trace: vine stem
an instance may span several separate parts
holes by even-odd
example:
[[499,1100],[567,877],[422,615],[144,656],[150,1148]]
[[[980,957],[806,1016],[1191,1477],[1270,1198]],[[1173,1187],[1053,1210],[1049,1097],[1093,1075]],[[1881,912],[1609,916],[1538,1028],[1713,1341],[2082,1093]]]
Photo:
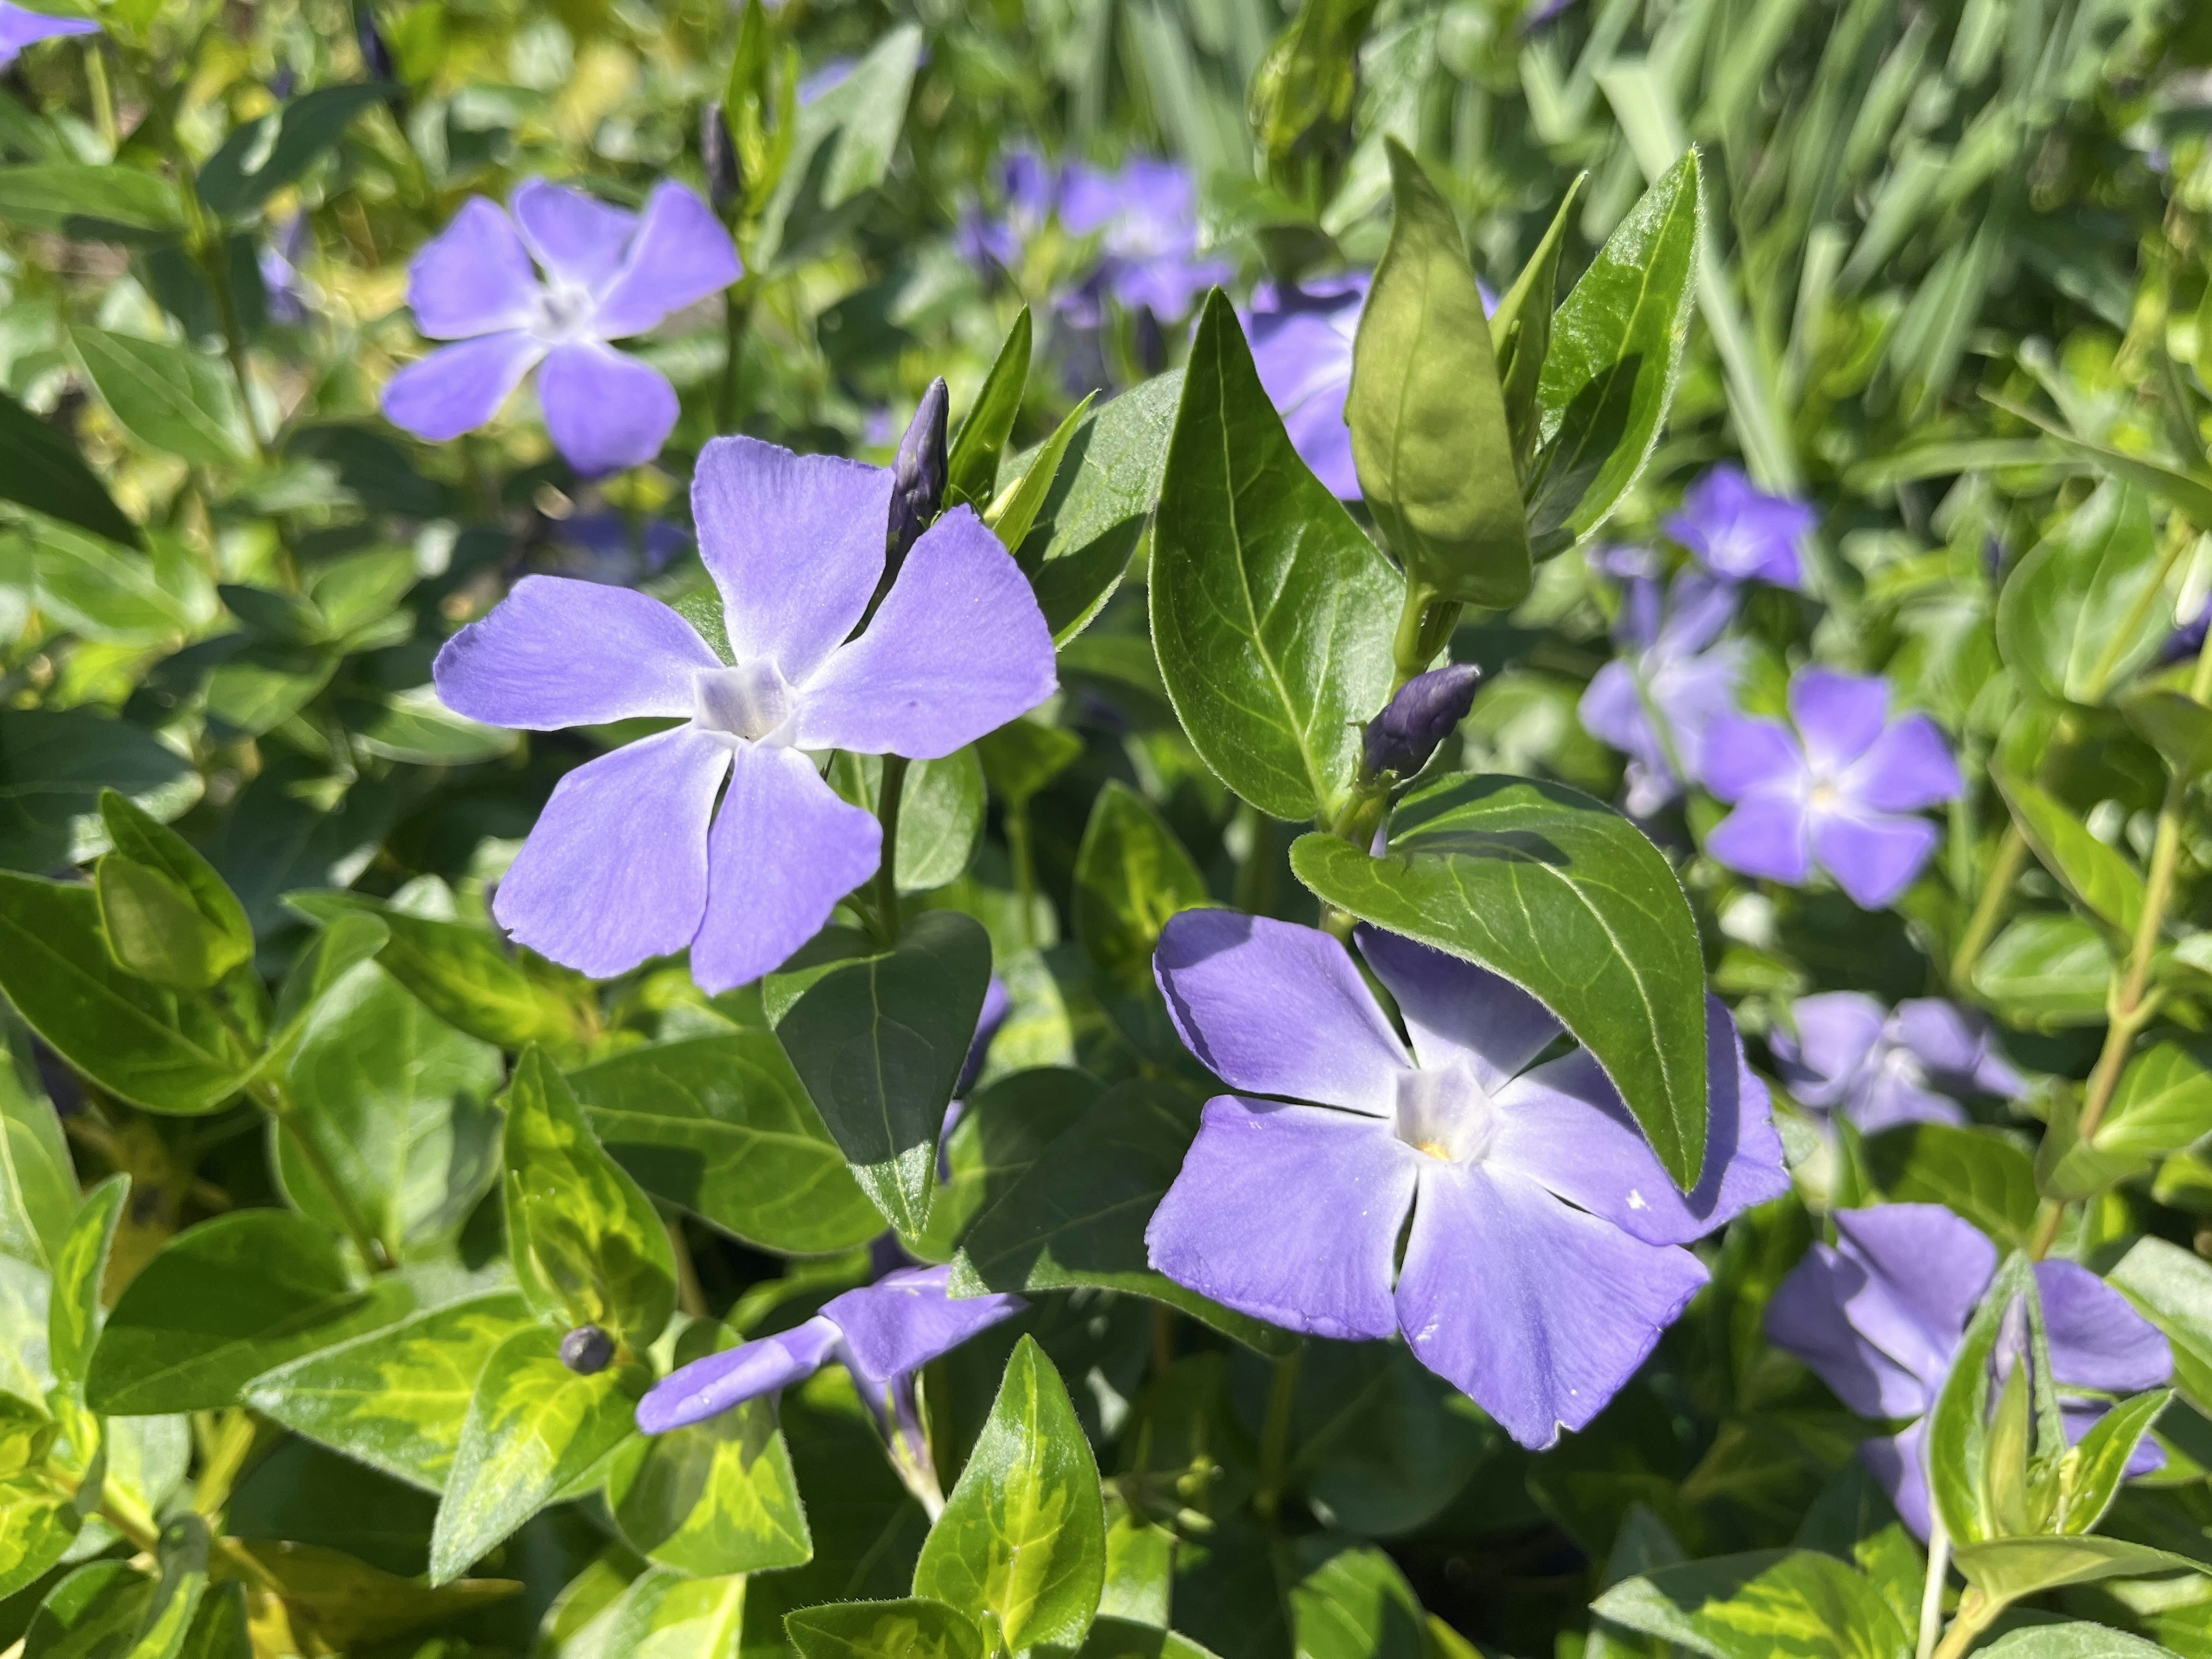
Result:
[[1933,1516],[1916,1649],[1916,1659],[1932,1659],[1941,1632],[1942,1595],[1948,1572],[1950,1540],[1939,1510]]
[[1036,896],[1036,877],[1027,796],[1018,801],[1006,802],[1003,821],[1019,908],[1019,934],[1024,949],[1034,949],[1037,944],[1035,920]]
[[1954,987],[1964,985],[1980,954],[1994,934],[2027,855],[2028,847],[2016,823],[2008,822],[1990,866],[1983,890],[1952,959],[1950,978]]
[[888,754],[883,757],[878,816],[882,829],[880,863],[873,882],[873,907],[879,941],[886,946],[896,944],[900,932],[899,906],[896,870],[898,826],[905,778],[909,762],[906,757]]
[[1272,1525],[1278,1513],[1285,1481],[1289,1445],[1297,1394],[1302,1349],[1293,1349],[1274,1363],[1262,1432],[1259,1490],[1253,1502],[1262,1519]]

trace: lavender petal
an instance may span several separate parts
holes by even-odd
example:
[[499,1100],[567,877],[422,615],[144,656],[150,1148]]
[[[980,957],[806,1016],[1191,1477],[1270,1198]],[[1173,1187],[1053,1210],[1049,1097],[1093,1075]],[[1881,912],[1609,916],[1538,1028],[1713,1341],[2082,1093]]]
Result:
[[518,582],[503,602],[449,639],[438,653],[433,676],[441,699],[453,711],[493,725],[528,730],[549,730],[647,716],[685,718],[694,713],[696,674],[720,667],[720,661],[689,623],[660,602],[641,593],[572,579],[529,574]]
[[401,370],[385,386],[380,402],[382,411],[393,424],[427,441],[447,441],[487,424],[543,354],[543,348],[527,332],[505,331],[471,338],[444,347]]
[[489,200],[478,197],[465,201],[445,228],[422,248],[410,263],[408,297],[419,333],[434,339],[460,339],[528,327],[538,317],[540,288],[528,252],[507,214]]
[[643,464],[656,458],[678,416],[678,402],[673,388],[657,369],[595,341],[574,341],[551,349],[538,377],[538,396],[548,430],[557,449],[578,473],[592,477]]

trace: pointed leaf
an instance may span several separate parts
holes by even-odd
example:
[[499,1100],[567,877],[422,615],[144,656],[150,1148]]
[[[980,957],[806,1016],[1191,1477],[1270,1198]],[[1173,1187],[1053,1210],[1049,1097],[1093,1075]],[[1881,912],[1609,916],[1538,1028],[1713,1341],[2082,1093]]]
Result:
[[1996,618],[1996,636],[2005,664],[2027,687],[2056,702],[2096,705],[2152,656],[2170,629],[2171,612],[2156,599],[2161,565],[2148,498],[2140,489],[2108,479],[2045,535],[2009,573],[1999,594]]
[[944,507],[969,504],[980,514],[996,495],[1000,458],[1019,411],[1028,379],[1032,347],[1032,319],[1026,305],[1018,314],[950,447]]
[[222,365],[215,359],[188,347],[78,325],[69,335],[87,375],[119,424],[147,447],[198,465],[234,466],[246,459],[251,449],[237,393]]
[[624,1449],[610,1474],[607,1499],[623,1536],[651,1561],[700,1577],[803,1565],[812,1555],[812,1544],[791,1461],[770,1401],[762,1397],[691,1426],[638,1440]]
[[86,1195],[54,1260],[49,1311],[49,1361],[58,1384],[80,1400],[104,1318],[100,1295],[110,1248],[130,1189],[130,1176],[120,1174],[108,1177]]
[[974,1623],[957,1610],[941,1602],[920,1597],[896,1601],[834,1603],[809,1607],[787,1615],[784,1628],[802,1659],[986,1659],[987,1648]]
[[1097,797],[1077,854],[1073,910],[1076,937],[1112,983],[1130,994],[1144,995],[1152,985],[1152,954],[1165,922],[1181,909],[1212,902],[1204,878],[1174,832],[1146,799],[1117,780],[1109,779]]
[[143,544],[139,528],[114,501],[106,487],[61,431],[4,393],[0,393],[0,446],[15,459],[0,479],[0,496],[130,547]]
[[1665,1567],[1613,1586],[1592,1605],[1598,1617],[1715,1659],[1767,1659],[1782,1651],[1813,1659],[1909,1659],[1912,1638],[1868,1578],[1837,1559],[1819,1552],[1802,1550],[1728,1556]]
[[79,1201],[76,1176],[61,1125],[38,1073],[27,1030],[9,1011],[0,1010],[0,1254],[40,1267],[49,1267],[69,1229]]

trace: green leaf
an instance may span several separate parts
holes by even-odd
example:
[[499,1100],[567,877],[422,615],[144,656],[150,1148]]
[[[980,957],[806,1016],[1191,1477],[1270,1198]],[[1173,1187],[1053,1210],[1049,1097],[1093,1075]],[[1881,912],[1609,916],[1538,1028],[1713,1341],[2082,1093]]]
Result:
[[188,1513],[164,1525],[158,1541],[160,1577],[126,1653],[126,1659],[176,1659],[182,1651],[197,1613],[208,1589],[211,1541],[206,1521],[197,1513]]
[[797,109],[790,150],[774,192],[763,212],[757,240],[747,250],[747,262],[754,270],[766,271],[779,261],[789,264],[835,235],[865,204],[860,199],[885,179],[902,131],[923,42],[922,31],[905,23],[880,39],[836,85]]
[[1778,1652],[1820,1659],[1909,1659],[1913,1639],[1866,1577],[1826,1553],[1801,1550],[1758,1552],[1668,1566],[1613,1586],[1592,1605],[1600,1618],[1716,1659],[1770,1659]]
[[1984,1294],[1966,1332],[1927,1420],[1926,1462],[1934,1507],[1960,1547],[1992,1537],[1995,1527],[1985,1476],[1985,1447],[1988,1438],[1990,1358],[2007,1313],[2015,1301],[2036,1292],[2027,1258],[2017,1251],[2007,1259]]
[[1097,796],[1078,851],[1073,907],[1075,933],[1087,953],[1116,987],[1131,994],[1143,996],[1152,986],[1152,955],[1166,921],[1180,910],[1212,902],[1204,878],[1173,831],[1143,797],[1117,780],[1109,779]]
[[236,1579],[210,1584],[179,1651],[180,1659],[253,1659],[245,1585]]
[[1993,766],[1990,775],[2009,805],[2014,823],[2044,865],[2092,915],[2131,939],[2140,920],[2145,896],[2142,878],[2121,854],[2094,836],[2069,810],[2040,789]]
[[1010,551],[1019,549],[1030,532],[1056,480],[1069,447],[1095,398],[1096,392],[1087,394],[1031,457],[1027,470],[995,498],[982,517]]
[[197,465],[234,466],[246,459],[252,450],[234,387],[220,362],[191,348],[80,325],[70,330],[70,337],[87,375],[119,424],[143,444]]
[[206,927],[212,942],[207,954],[218,978],[250,957],[254,945],[252,930],[242,906],[207,860],[192,846],[134,801],[111,787],[101,791],[99,807],[113,852],[163,876],[181,890]]
[[543,1324],[515,1330],[494,1351],[478,1376],[447,1480],[429,1551],[431,1583],[447,1584],[557,1497],[580,1487],[635,1432],[634,1407],[646,1379],[624,1364],[587,1376],[568,1370],[560,1358],[561,1333]]
[[59,1121],[39,1076],[27,1031],[10,1011],[0,1006],[0,1254],[42,1268],[50,1267],[70,1229],[79,1202],[76,1176]]
[[104,483],[82,459],[76,447],[58,428],[0,392],[0,447],[16,459],[0,479],[0,497],[82,528],[109,540],[135,547],[143,544],[139,527],[115,502]]
[[1143,1235],[1152,1214],[1177,1174],[1198,1127],[1198,1102],[1165,1082],[1131,1081],[1111,1088],[1069,1128],[1048,1144],[1006,1194],[976,1220],[953,1265],[952,1294],[1061,1290],[1086,1285],[1133,1291],[1184,1311],[1252,1347],[1279,1353],[1289,1345],[1281,1333],[1187,1290],[1152,1269]]
[[611,1155],[649,1192],[749,1242],[781,1252],[811,1255],[849,1249],[879,1234],[883,1219],[855,1182],[778,1042],[764,1033],[702,1037],[630,1050],[569,1074],[587,1123]]
[[322,155],[333,147],[356,115],[390,99],[397,88],[387,83],[371,81],[322,87],[291,99],[278,110],[234,130],[198,171],[196,188],[210,212],[222,219],[239,220],[252,214],[275,192],[300,178]]
[[1061,1067],[1038,1067],[1007,1074],[969,1096],[959,1123],[945,1139],[944,1160],[951,1173],[940,1182],[932,1203],[927,1235],[915,1252],[928,1261],[950,1260],[956,1244],[974,1218],[1004,1196],[1033,1165],[1050,1141],[1072,1126],[1098,1099],[1100,1085],[1085,1073]]
[[449,1244],[497,1176],[501,1132],[489,1102],[501,1079],[500,1051],[441,1023],[375,963],[363,963],[349,971],[318,1000],[300,1036],[288,1073],[296,1133],[319,1152],[319,1164],[310,1164],[290,1134],[275,1139],[276,1167],[285,1188],[312,1214],[330,1212],[319,1169],[334,1175],[343,1196],[395,1262],[435,1253]]
[[24,1638],[26,1659],[119,1659],[152,1597],[155,1581],[124,1560],[101,1560],[79,1566],[46,1595]]
[[2176,776],[2195,782],[2212,772],[2212,709],[2178,690],[2148,688],[2129,694],[2121,702],[2121,712],[2137,734],[2154,745]]
[[648,1659],[690,1659],[737,1655],[749,1596],[749,1580],[743,1575],[690,1578],[666,1570],[654,1569],[642,1574],[625,1590],[607,1626],[603,1653]]
[[40,872],[90,860],[110,844],[98,805],[104,788],[117,788],[155,816],[173,818],[187,810],[201,795],[201,781],[187,760],[138,726],[84,709],[0,709],[0,866]]
[[1459,775],[1416,792],[1395,810],[1387,854],[1375,859],[1336,837],[1307,835],[1292,845],[1292,869],[1320,896],[1357,917],[1495,970],[1536,997],[1601,1063],[1675,1182],[1686,1191],[1695,1187],[1706,1151],[1707,1039],[1704,965],[1695,921],[1667,859],[1625,817],[1577,791],[1528,780]]
[[1975,1650],[1980,1659],[2170,1659],[2174,1650],[2100,1626],[2081,1621],[2017,1628],[1991,1644]]
[[155,246],[179,239],[186,227],[184,206],[174,186],[153,173],[123,166],[49,164],[0,167],[0,218],[27,229],[46,231],[78,240],[119,242],[134,246]]
[[236,964],[236,957],[228,960],[223,941],[199,914],[188,892],[169,875],[116,852],[100,859],[94,884],[108,943],[118,964],[137,977],[178,991],[204,991],[212,987]]
[[926,1540],[915,1572],[915,1592],[968,1612],[1017,1656],[1045,1646],[1078,1648],[1097,1610],[1103,1583],[1105,1557],[1103,1509],[1096,1462],[1063,1383],[1034,1338],[1024,1335],[1014,1347],[994,1407],[947,1504]]
[[1310,1659],[1425,1659],[1424,1619],[1419,1603],[1390,1557],[1377,1546],[1350,1546],[1343,1537],[1320,1534],[1301,1540],[1296,1559],[1301,1572],[1287,1596],[1297,1653]]
[[1102,1614],[1094,1620],[1079,1654],[1079,1659],[1215,1659],[1209,1650],[1191,1638],[1152,1623]]
[[[976,750],[971,744],[937,759],[909,763],[903,781],[897,829],[896,878],[901,892],[928,891],[957,879],[970,865],[983,832],[986,807],[984,775]],[[872,812],[878,811],[882,765],[881,757],[840,752],[834,763],[832,783],[842,796]]]
[[118,1174],[106,1178],[85,1196],[54,1259],[49,1309],[49,1362],[58,1385],[81,1401],[102,1322],[100,1293],[110,1248],[131,1185],[130,1176]]
[[848,1602],[809,1607],[787,1615],[784,1630],[803,1659],[986,1659],[987,1648],[974,1623],[957,1609],[934,1600],[910,1598],[897,1601]]
[[[57,1565],[76,1541],[82,1524],[75,1504],[41,1482],[0,1480],[0,1600],[25,1590]],[[0,1396],[0,1414],[12,1413],[18,1406],[9,1396]]]
[[969,505],[981,514],[995,496],[1000,459],[1019,411],[1027,383],[1032,349],[1032,319],[1026,305],[1018,314],[950,447],[944,506]]
[[770,1399],[756,1398],[702,1423],[632,1442],[618,1457],[609,1476],[607,1499],[623,1536],[649,1559],[680,1572],[701,1577],[803,1565],[812,1555],[811,1540],[791,1462]]
[[173,646],[180,635],[202,627],[216,615],[215,592],[196,552],[172,533],[149,529],[147,554],[78,532],[57,521],[35,520],[23,527],[29,539],[40,611],[56,625],[100,643]]
[[2138,1239],[2107,1276],[2107,1281],[2168,1338],[2174,1358],[2174,1381],[2185,1399],[2200,1413],[2212,1413],[2212,1266],[2188,1250],[2154,1237]]
[[108,951],[94,890],[0,872],[0,987],[37,1035],[78,1070],[117,1096],[150,1110],[189,1115],[210,1113],[225,1103],[240,1088],[247,1067],[212,1006],[204,998],[178,995],[141,981],[117,966]]
[[213,668],[205,684],[205,708],[211,720],[230,732],[245,736],[262,736],[289,720],[324,690],[336,673],[339,660],[336,652],[320,647],[246,640],[240,635],[241,645]]
[[28,1401],[44,1401],[53,1382],[48,1353],[50,1282],[46,1273],[9,1258],[0,1256],[0,1392]]
[[452,1303],[264,1372],[246,1390],[245,1401],[265,1417],[386,1474],[434,1492],[442,1491],[477,1382],[493,1353],[510,1335],[537,1326],[520,1297],[503,1291]]
[[1527,483],[1528,531],[1534,556],[1544,559],[1596,532],[1639,477],[1656,445],[1674,393],[1695,293],[1697,252],[1705,214],[1697,155],[1692,149],[1656,181],[1612,234],[1552,319],[1550,344],[1539,380],[1540,443]]
[[1547,230],[1489,319],[1489,331],[1496,343],[1497,366],[1516,468],[1526,471],[1539,434],[1540,375],[1550,349],[1559,256],[1570,216],[1589,176],[1583,171],[1571,182]]
[[981,739],[975,747],[989,787],[1011,807],[1021,809],[1084,753],[1083,739],[1074,732],[1024,718],[1013,720]]
[[2170,630],[2171,611],[2157,600],[2162,570],[2148,499],[2141,490],[2109,479],[2044,537],[2009,573],[1999,594],[1995,623],[2003,662],[2025,685],[2057,702],[2095,705],[2152,657]]
[[2212,526],[2212,477],[2172,467],[2152,457],[2136,454],[2087,439],[2051,422],[2033,409],[1985,392],[1984,396],[1999,408],[2035,426],[2064,448],[2092,463],[2096,471],[2130,483],[2164,500],[2201,530]]
[[2087,921],[2070,913],[2035,913],[2017,917],[1986,949],[1972,970],[1973,989],[2009,1024],[2046,1028],[2103,1024],[2113,963],[2102,935]]
[[538,1286],[570,1326],[598,1325],[641,1352],[661,1334],[675,1304],[675,1266],[668,1234],[644,1191],[605,1152],[592,1133],[569,1085],[540,1048],[532,1048],[518,1061],[505,1101],[504,1164],[510,1253],[527,1297]]
[[466,719],[445,708],[431,686],[363,697],[340,688],[334,703],[358,748],[374,757],[416,765],[456,766],[477,763],[514,754],[520,741],[515,732]]
[[337,1242],[321,1224],[289,1211],[246,1209],[204,1222],[173,1237],[133,1279],[111,1312],[93,1355],[85,1389],[88,1404],[100,1413],[128,1415],[216,1408],[234,1404],[247,1382],[276,1365],[390,1323],[411,1310],[412,1291],[404,1281],[386,1278],[367,1291],[355,1287]]
[[2080,1535],[2092,1531],[2108,1510],[2136,1449],[2173,1396],[2172,1389],[2158,1389],[2137,1395],[2119,1403],[2094,1423],[2069,1457],[2062,1531]]
[[926,1228],[942,1121],[980,1017],[991,967],[990,939],[979,922],[957,911],[927,911],[909,923],[891,951],[838,963],[814,980],[778,1021],[777,1035],[833,1138],[842,1149],[863,1191],[902,1237],[918,1237]]
[[513,1595],[525,1587],[510,1580],[469,1579],[435,1587],[384,1571],[334,1549],[301,1543],[241,1542],[240,1546],[301,1622],[307,1623],[318,1636],[350,1653]]
[[2157,1158],[2189,1146],[2212,1132],[2212,1071],[2205,1042],[2167,1038],[2130,1057],[2106,1116],[2086,1146],[2076,1139],[2075,1096],[2064,1091],[2053,1101],[2052,1133],[2046,1133],[2037,1158],[2046,1192],[2078,1200],[2148,1170]]
[[2000,1606],[2048,1589],[2117,1577],[2142,1577],[2171,1571],[2208,1572],[2212,1569],[2189,1557],[2112,1537],[2012,1537],[1960,1545],[1954,1551],[1954,1564],[1972,1585]]
[[1362,490],[1386,542],[1410,579],[1447,599],[1506,609],[1526,599],[1533,582],[1526,524],[1498,370],[1485,308],[1455,213],[1404,145],[1386,137],[1394,202],[1391,236],[1359,318],[1346,416]]
[[1402,584],[1388,562],[1297,456],[1261,383],[1231,303],[1217,291],[1207,300],[1192,347],[1162,485],[1149,581],[1152,632],[1163,681],[1180,720],[1206,765],[1243,799],[1275,817],[1296,821],[1328,815],[1358,772],[1360,725],[1381,707],[1389,692],[1393,629]]

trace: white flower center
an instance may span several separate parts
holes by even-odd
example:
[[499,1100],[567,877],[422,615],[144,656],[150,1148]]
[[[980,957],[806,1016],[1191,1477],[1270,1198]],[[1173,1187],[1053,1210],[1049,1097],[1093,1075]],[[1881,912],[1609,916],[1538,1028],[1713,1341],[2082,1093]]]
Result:
[[1478,1163],[1489,1151],[1501,1127],[1498,1109],[1464,1060],[1455,1060],[1446,1066],[1405,1071],[1398,1077],[1394,1129],[1397,1138],[1425,1154],[1449,1163]]
[[793,690],[773,660],[758,659],[738,665],[701,672],[695,679],[696,708],[692,724],[724,738],[788,746],[798,702]]
[[586,289],[566,283],[549,283],[540,289],[538,303],[538,315],[532,330],[542,342],[549,345],[563,343],[584,336],[595,307],[595,297]]

